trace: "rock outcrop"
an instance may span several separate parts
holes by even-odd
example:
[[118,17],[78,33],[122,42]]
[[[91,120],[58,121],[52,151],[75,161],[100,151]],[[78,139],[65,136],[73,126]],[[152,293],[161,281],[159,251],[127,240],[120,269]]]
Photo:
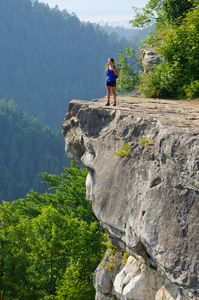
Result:
[[[184,102],[130,98],[118,98],[118,107],[104,107],[105,99],[91,101],[91,102],[75,100],[70,102],[63,124],[63,132],[66,143],[66,153],[70,158],[87,167],[89,172],[87,179],[87,197],[92,203],[94,212],[107,232],[112,243],[125,250],[131,255],[127,265],[112,279],[116,299],[199,299],[199,284],[198,280],[199,268],[199,248],[198,244],[199,226],[199,109],[198,102]],[[142,257],[142,261],[136,262],[134,257]],[[146,295],[139,289],[143,281],[142,290],[147,290]],[[98,299],[111,299],[106,296],[101,295]],[[122,148],[125,143],[127,151]],[[136,271],[135,263],[140,271]],[[113,155],[114,151],[120,155]]]
[[141,52],[141,56],[143,72],[146,73],[147,73],[151,70],[152,70],[154,66],[156,66],[160,64],[161,60],[160,56],[158,55],[154,48],[151,48],[147,49],[142,49]]
[[93,278],[94,284],[96,291],[96,298],[94,299],[99,300],[112,299],[113,295],[115,295],[114,283],[117,275],[122,269],[124,266],[122,251],[117,251],[114,255],[110,253],[109,249],[106,253],[106,254],[104,259],[97,268],[94,274]]

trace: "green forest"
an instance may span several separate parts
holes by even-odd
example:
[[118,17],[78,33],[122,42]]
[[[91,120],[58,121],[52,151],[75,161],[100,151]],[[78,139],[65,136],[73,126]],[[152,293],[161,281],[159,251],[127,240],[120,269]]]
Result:
[[26,195],[31,189],[37,190],[40,193],[45,191],[45,186],[41,184],[41,181],[37,174],[44,172],[48,172],[59,175],[63,170],[63,166],[69,166],[70,162],[64,151],[64,139],[60,132],[54,133],[49,126],[44,126],[35,118],[31,118],[14,104],[13,101],[9,101],[5,99],[1,99],[0,102],[0,204],[2,200],[10,202]]
[[0,299],[13,300],[39,300],[44,299],[63,300],[67,299],[76,300],[93,300],[95,297],[95,292],[92,281],[92,276],[95,269],[100,262],[104,254],[107,239],[93,213],[91,203],[86,200],[86,194],[85,183],[87,172],[85,169],[81,169],[74,163],[59,176],[53,175],[45,173],[41,175],[44,184],[48,186],[49,190],[43,194],[33,191],[24,198],[14,201],[10,204],[5,202],[0,206],[0,218],[1,222],[0,231]]

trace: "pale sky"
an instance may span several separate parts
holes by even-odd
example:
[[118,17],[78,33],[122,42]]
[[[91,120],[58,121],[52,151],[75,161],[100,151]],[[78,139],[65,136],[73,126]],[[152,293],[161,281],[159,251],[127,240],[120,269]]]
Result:
[[60,10],[66,9],[70,13],[75,13],[81,21],[87,21],[94,22],[102,24],[106,22],[113,26],[116,25],[121,25],[128,26],[129,21],[133,18],[133,13],[132,6],[141,7],[145,6],[145,4],[150,0],[38,0],[41,2],[48,4],[52,9],[57,5]]

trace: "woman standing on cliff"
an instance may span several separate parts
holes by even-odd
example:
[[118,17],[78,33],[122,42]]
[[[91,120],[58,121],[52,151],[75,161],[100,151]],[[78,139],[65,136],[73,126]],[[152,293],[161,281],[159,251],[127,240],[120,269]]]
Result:
[[107,101],[106,106],[110,106],[110,100],[111,90],[112,88],[113,99],[114,97],[114,102],[113,106],[116,106],[116,80],[119,75],[119,72],[117,66],[116,68],[114,64],[114,60],[113,58],[109,58],[108,61],[109,66],[106,68],[105,73],[107,77],[106,81],[107,95]]

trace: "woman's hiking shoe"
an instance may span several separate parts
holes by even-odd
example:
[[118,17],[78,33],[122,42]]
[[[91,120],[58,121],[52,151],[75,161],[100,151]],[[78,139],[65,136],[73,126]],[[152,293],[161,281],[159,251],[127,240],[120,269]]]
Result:
[[110,106],[110,102],[109,101],[104,105],[106,106]]
[[116,102],[114,102],[113,106],[116,106]]

